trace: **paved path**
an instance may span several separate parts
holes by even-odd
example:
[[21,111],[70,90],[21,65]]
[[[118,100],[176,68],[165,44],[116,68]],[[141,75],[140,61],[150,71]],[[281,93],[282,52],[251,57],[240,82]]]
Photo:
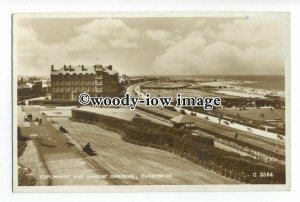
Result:
[[[36,147],[33,140],[29,140],[28,139],[26,148],[22,155],[19,157],[18,162],[19,165],[26,165],[26,167],[29,167],[31,171],[29,174],[29,175],[33,177],[44,176],[49,174],[47,168],[46,168],[44,163],[40,156]],[[50,179],[45,178],[43,179],[41,178],[37,180],[36,186],[46,186],[50,185],[51,181]]]
[[[67,145],[65,141],[61,136],[59,131],[50,123],[37,111],[35,110],[34,106],[23,106],[24,110],[27,114],[31,113],[33,116],[33,121],[37,117],[42,117],[42,125],[36,125],[34,121],[30,123],[30,127],[21,127],[22,133],[29,137],[33,138],[35,144],[50,173],[48,173],[52,176],[51,185],[98,185],[109,184],[105,179],[87,179],[87,176],[99,175],[95,168],[91,166],[89,162],[84,159],[79,153],[75,152],[72,148]],[[37,176],[42,178],[46,176]],[[30,165],[26,165],[26,166],[30,167]]]
[[27,114],[23,111],[23,107],[21,106],[17,106],[17,126],[24,127],[28,127],[30,126],[29,122],[25,121],[25,119],[24,119],[26,115]]

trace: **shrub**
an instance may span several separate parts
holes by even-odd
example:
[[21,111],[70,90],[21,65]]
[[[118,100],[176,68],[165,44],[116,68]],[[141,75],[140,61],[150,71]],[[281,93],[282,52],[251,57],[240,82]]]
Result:
[[90,123],[95,122],[100,122],[110,127],[119,129],[124,131],[127,125],[128,125],[132,122],[112,117],[103,115],[85,111],[80,110],[72,109],[72,117],[73,119],[89,121]]
[[186,111],[182,109],[181,108],[180,113],[185,115],[186,114],[188,113],[184,112]]
[[155,112],[156,111],[149,110],[143,107],[137,106],[136,107],[137,109],[143,111],[148,112],[146,113],[152,114],[159,117],[166,119],[169,119],[169,117],[163,114]]
[[172,106],[166,106],[165,108],[172,111],[178,111]]

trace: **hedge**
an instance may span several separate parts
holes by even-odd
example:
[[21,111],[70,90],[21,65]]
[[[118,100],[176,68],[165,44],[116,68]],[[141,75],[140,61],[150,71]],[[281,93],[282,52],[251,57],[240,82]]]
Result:
[[143,111],[148,113],[162,118],[170,120],[169,119],[171,118],[169,116],[163,115],[165,114],[154,112],[156,111],[149,110],[143,107],[137,106],[136,105],[136,109]]
[[28,103],[30,103],[30,105],[40,105],[57,106],[75,106],[79,105],[79,104],[78,100],[32,100]]
[[242,141],[239,140],[231,137],[226,136],[216,132],[210,130],[205,128],[197,127],[197,129],[201,131],[222,139],[233,142],[244,147],[247,147],[254,150],[258,151],[267,155],[271,157],[274,157],[279,159],[280,160],[285,160],[285,155],[279,154],[274,152],[252,144]]

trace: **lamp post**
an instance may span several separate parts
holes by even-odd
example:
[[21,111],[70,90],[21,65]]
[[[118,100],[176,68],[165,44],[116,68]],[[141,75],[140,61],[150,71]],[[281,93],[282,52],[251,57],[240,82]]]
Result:
[[276,155],[278,152],[278,133],[276,136],[276,148],[275,146],[276,150]]

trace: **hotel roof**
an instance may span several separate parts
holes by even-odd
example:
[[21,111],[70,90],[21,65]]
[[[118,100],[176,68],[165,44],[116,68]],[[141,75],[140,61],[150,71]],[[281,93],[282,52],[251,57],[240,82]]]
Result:
[[74,66],[68,65],[70,66],[65,66],[60,68],[60,69],[51,71],[51,75],[58,75],[60,74],[65,75],[69,74],[71,75],[88,74],[95,74],[95,66],[98,68],[101,68],[101,71],[108,73],[110,75],[118,74],[119,73],[115,70],[110,70],[109,67],[104,67],[101,65],[89,66],[81,66],[83,65]]

